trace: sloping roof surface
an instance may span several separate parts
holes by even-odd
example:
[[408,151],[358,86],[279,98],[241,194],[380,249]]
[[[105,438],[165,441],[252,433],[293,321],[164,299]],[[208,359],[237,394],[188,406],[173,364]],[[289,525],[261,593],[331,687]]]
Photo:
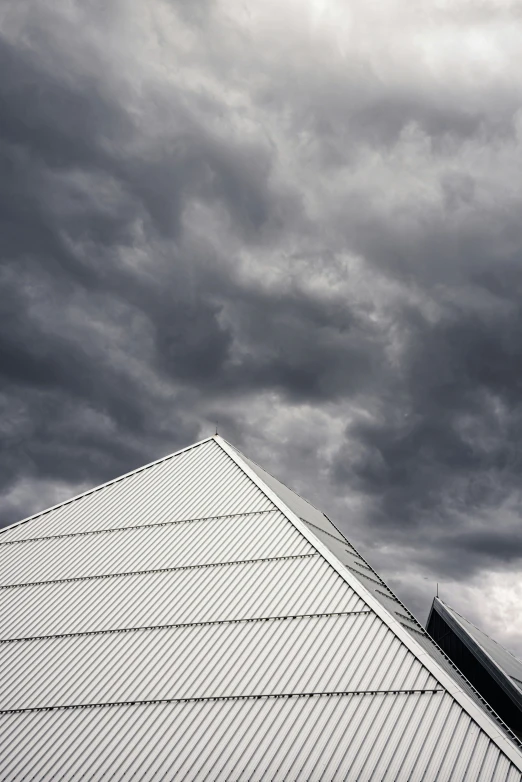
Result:
[[505,731],[505,726],[482,696],[464,679],[461,671],[442,651],[429,634],[386,584],[380,576],[346,538],[327,516],[245,456],[240,456],[263,482],[273,490],[283,501],[351,572],[358,580],[386,610],[392,617],[396,619],[437,663],[444,669],[478,706],[491,714]]
[[512,682],[520,691],[522,696],[522,662],[518,659],[501,645],[487,635],[446,603],[437,597],[434,602],[434,608],[439,610],[443,609],[445,614],[449,614],[456,621],[463,631],[461,636],[464,640],[466,636],[475,642],[489,657],[497,667],[505,676],[509,677]]
[[427,624],[427,630],[481,693],[515,734],[522,740],[522,663],[504,648],[476,627],[443,601],[435,597]]
[[517,745],[467,692],[465,683],[447,672],[430,650],[436,649],[407,610],[326,517],[241,456],[217,436],[0,532],[0,728],[3,739],[0,755],[0,780],[23,780],[303,780],[522,780],[522,755]]

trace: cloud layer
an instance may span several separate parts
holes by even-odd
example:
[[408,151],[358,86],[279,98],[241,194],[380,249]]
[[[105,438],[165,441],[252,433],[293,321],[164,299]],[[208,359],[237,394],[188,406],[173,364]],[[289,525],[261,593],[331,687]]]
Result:
[[492,0],[367,3],[326,1],[152,0],[144,6],[125,0],[57,3],[20,0],[0,16],[0,276],[2,285],[0,511],[3,525],[210,434],[217,419],[222,435],[325,509],[423,621],[437,580],[444,598],[520,654],[522,630],[518,616],[522,554],[521,490],[522,384],[522,105],[521,15],[518,4]]

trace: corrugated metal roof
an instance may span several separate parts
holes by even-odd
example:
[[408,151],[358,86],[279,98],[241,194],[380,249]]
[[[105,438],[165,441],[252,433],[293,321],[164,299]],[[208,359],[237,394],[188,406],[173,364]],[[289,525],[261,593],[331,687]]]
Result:
[[0,752],[0,780],[138,780],[242,780],[521,780],[522,754],[414,637],[417,625],[380,578],[325,517],[287,489],[285,495],[217,436],[0,532],[0,670],[0,728],[4,740]]
[[425,694],[317,696],[313,697],[234,699],[22,713],[0,715],[0,728],[3,738],[3,778],[10,780],[92,780],[111,779],[152,781],[169,779],[247,782],[305,780],[309,782],[396,780],[443,782],[519,782],[520,775],[491,739],[480,732],[449,694]]
[[174,522],[159,526],[146,526],[101,534],[79,535],[49,539],[30,540],[0,547],[0,586],[21,584],[177,567],[314,553],[314,549],[278,510],[259,514],[231,516],[186,522]]
[[363,609],[357,613],[288,618],[235,620],[201,624],[178,625],[156,629],[121,631],[0,643],[0,701],[4,710],[66,705],[243,695],[380,690],[412,690],[437,689],[437,682],[414,656],[373,613]]
[[0,531],[1,543],[29,538],[144,525],[166,521],[189,520],[268,510],[272,506],[257,486],[240,473],[213,438],[196,447],[191,447],[84,494],[51,510],[31,517],[27,520]]
[[[243,563],[233,563],[227,567],[207,567],[148,572],[114,578],[56,582],[12,590],[0,590],[0,638],[5,639],[145,626],[266,616],[287,616],[361,610],[367,605],[322,558],[315,556],[280,558]],[[309,587],[302,590],[303,582]]]

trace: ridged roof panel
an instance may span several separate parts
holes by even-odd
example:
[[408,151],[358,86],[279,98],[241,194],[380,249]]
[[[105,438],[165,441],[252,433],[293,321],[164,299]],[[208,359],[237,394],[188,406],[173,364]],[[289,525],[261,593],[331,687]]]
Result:
[[141,571],[208,564],[314,553],[314,548],[296,530],[279,510],[266,512],[170,523],[159,526],[132,528],[102,534],[80,535],[57,538],[46,538],[0,547],[0,585],[11,585]]
[[4,710],[53,706],[170,699],[318,692],[437,689],[437,683],[422,665],[374,614],[364,610],[356,613],[253,620],[184,625],[158,629],[113,632],[4,643],[0,644],[0,701]]
[[221,567],[201,567],[142,573],[111,578],[56,582],[16,589],[0,589],[0,638],[20,638],[53,634],[192,622],[217,621],[224,619],[235,619],[360,610],[367,607],[364,602],[319,555],[282,558],[235,563]]
[[212,438],[195,447],[187,449],[113,481],[52,509],[34,516],[23,522],[0,531],[0,544],[11,541],[46,536],[147,525],[186,519],[195,519],[263,511],[272,507],[258,487],[239,472],[236,466]]
[[309,782],[377,781],[407,780],[411,782],[519,782],[521,776],[486,735],[478,736],[473,722],[447,693],[320,696],[313,697],[230,699],[0,715],[3,744],[0,771],[4,779],[73,780],[129,779],[151,782],[168,779],[217,782],[286,782],[298,780]]

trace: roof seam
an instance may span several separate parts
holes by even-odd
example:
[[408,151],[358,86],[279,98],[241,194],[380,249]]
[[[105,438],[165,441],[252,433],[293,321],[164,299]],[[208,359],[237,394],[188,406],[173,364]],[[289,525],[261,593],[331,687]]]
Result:
[[97,708],[108,707],[175,703],[206,702],[232,700],[246,700],[261,699],[325,697],[360,696],[368,695],[427,694],[445,693],[445,689],[439,688],[417,689],[364,690],[289,693],[269,693],[234,695],[225,695],[194,697],[125,701],[79,704],[64,704],[44,706],[39,706],[14,709],[0,709],[0,714],[11,714],[31,712]]
[[[300,518],[304,523],[313,527],[322,533],[330,537],[340,543],[344,545],[348,544],[351,548],[351,544],[348,543],[348,541],[342,539],[325,530],[312,522],[301,517]],[[353,549],[353,555],[359,556],[355,549]]]
[[0,546],[5,546],[31,542],[51,540],[116,532],[123,532],[129,530],[143,529],[168,526],[198,522],[210,521],[255,515],[278,512],[276,508],[266,510],[257,510],[249,512],[202,517],[191,519],[183,519],[139,525],[128,525],[130,526],[85,531],[55,535],[43,536],[35,538],[21,539],[0,542]]
[[413,622],[416,620],[414,620],[410,617],[398,611],[394,611],[395,614],[405,620],[409,622],[415,623]]
[[[393,593],[389,594],[386,593],[381,590],[376,589],[375,591],[384,596],[392,600],[402,606],[402,602],[397,599]],[[381,585],[384,586],[384,584]]]
[[380,586],[385,586],[385,584],[384,583],[373,578],[364,573],[361,573],[354,568],[350,566],[345,564],[345,567],[357,575],[367,579]]
[[[411,631],[416,633],[424,638],[429,637],[427,633],[425,631],[423,632],[414,627],[410,627],[402,622],[400,624],[408,630],[412,630]],[[401,615],[397,613],[399,612],[394,612],[398,614],[399,616]]]
[[6,584],[0,585],[0,589],[12,589],[29,587],[60,583],[66,583],[91,580],[143,575],[153,573],[171,572],[181,570],[188,570],[200,568],[219,567],[261,562],[300,559],[318,557],[321,555],[317,552],[312,553],[274,557],[229,561],[213,563],[203,563],[191,565],[184,565],[146,570],[83,576],[73,577],[63,579],[47,580],[35,582],[28,582],[17,584]]
[[234,619],[201,621],[197,622],[176,623],[161,625],[143,626],[85,631],[80,631],[71,633],[53,634],[41,636],[29,636],[25,637],[0,639],[0,644],[47,640],[53,639],[125,633],[162,630],[204,626],[248,623],[292,620],[299,619],[339,617],[374,613],[369,609],[335,612],[323,612],[317,613],[259,617],[246,617]]

